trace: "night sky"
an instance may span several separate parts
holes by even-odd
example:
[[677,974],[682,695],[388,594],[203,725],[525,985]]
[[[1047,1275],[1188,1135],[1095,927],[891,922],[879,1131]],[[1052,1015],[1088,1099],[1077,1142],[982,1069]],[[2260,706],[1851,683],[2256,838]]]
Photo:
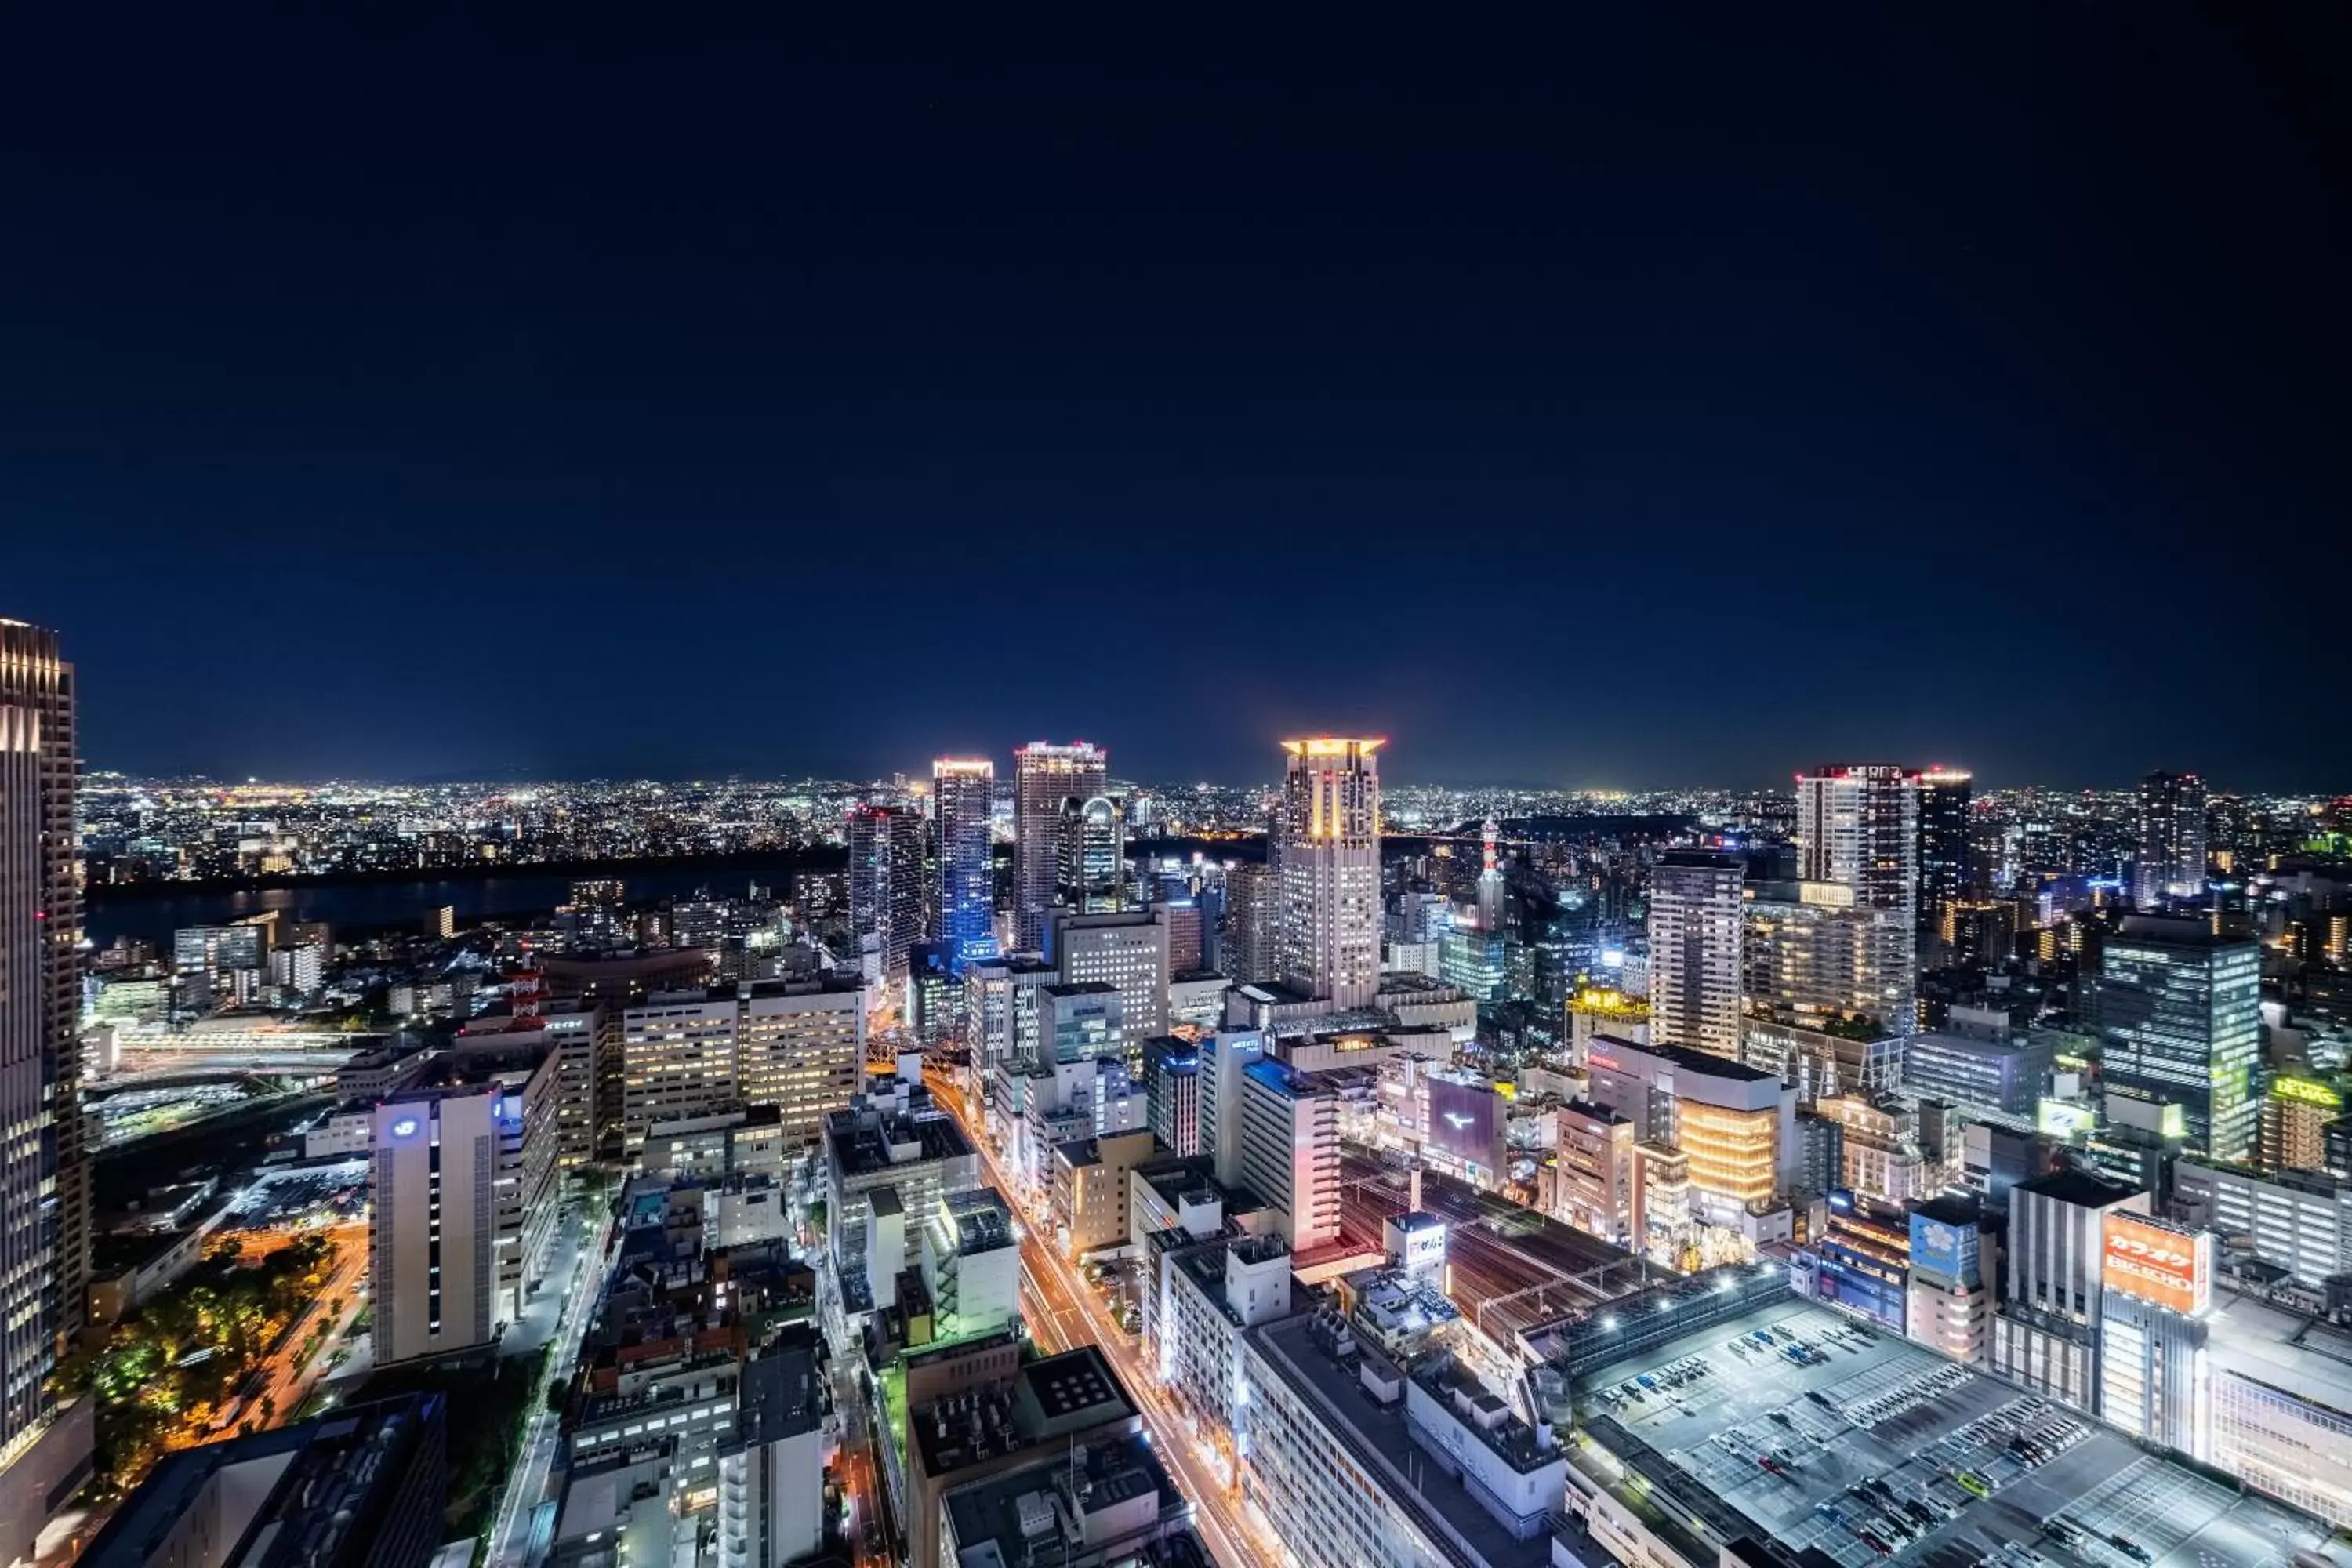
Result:
[[81,34],[15,37],[0,71],[0,611],[59,627],[79,668],[90,765],[289,776],[885,772],[1044,737],[1101,741],[1127,777],[1270,777],[1277,736],[1303,727],[1377,730],[1397,778],[1622,785],[1764,783],[1832,756],[1965,763],[1986,782],[2118,783],[2157,765],[2200,769],[2221,787],[2352,787],[2344,693],[2352,298],[2346,24],[2221,19],[2165,5],[1598,7],[1536,32],[1464,10],[1317,16],[1121,7],[1032,36],[900,7],[562,7],[540,22],[449,19],[408,6],[69,8]]

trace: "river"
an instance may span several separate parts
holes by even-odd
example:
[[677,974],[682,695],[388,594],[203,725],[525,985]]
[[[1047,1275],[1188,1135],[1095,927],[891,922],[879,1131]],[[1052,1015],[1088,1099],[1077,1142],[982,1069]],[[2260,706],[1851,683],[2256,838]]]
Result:
[[86,932],[94,945],[108,946],[119,936],[147,940],[168,953],[173,931],[182,927],[220,923],[267,910],[284,910],[291,918],[326,921],[337,933],[418,923],[428,910],[450,905],[459,927],[488,918],[544,914],[567,900],[572,882],[583,877],[618,878],[632,902],[688,897],[706,887],[716,896],[741,896],[755,880],[782,893],[789,883],[790,861],[779,857],[748,857],[742,866],[661,867],[632,872],[625,868],[576,872],[520,872],[510,875],[392,882],[335,883],[237,890],[120,893],[95,887],[86,894]]

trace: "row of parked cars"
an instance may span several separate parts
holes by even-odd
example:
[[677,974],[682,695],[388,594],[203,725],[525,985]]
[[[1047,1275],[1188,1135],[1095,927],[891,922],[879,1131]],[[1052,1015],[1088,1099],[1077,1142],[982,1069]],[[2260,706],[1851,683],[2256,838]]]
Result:
[[1888,1391],[1844,1408],[1843,1413],[1856,1426],[1872,1428],[1921,1405],[1948,1395],[1969,1381],[1972,1374],[1963,1366],[1952,1363],[1905,1380]]
[[1639,1374],[1612,1388],[1602,1388],[1601,1395],[1612,1410],[1622,1409],[1627,1404],[1645,1405],[1652,1397],[1665,1399],[1711,1375],[1711,1370],[1703,1357],[1692,1354],[1649,1373]]

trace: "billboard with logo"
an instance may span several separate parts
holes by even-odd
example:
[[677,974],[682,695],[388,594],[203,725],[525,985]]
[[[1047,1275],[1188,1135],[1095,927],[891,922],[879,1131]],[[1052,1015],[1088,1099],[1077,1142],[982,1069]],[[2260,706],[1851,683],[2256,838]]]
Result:
[[2086,1104],[2043,1098],[2038,1101],[2037,1128],[2042,1135],[2066,1140],[2095,1131],[2097,1120],[2095,1109]]
[[2188,1231],[2133,1214],[2110,1210],[2105,1220],[2104,1286],[2120,1293],[2189,1316],[2202,1311],[2210,1300],[2212,1268],[2212,1238],[2210,1233]]
[[1489,1085],[1482,1082],[1465,1082],[1433,1076],[1428,1081],[1429,1105],[1428,1144],[1455,1163],[1490,1173],[1498,1171],[1502,1162],[1504,1105]]
[[1915,1212],[1910,1216],[1910,1258],[1912,1268],[1966,1285],[1975,1284],[1979,1238],[1974,1225],[1963,1226]]

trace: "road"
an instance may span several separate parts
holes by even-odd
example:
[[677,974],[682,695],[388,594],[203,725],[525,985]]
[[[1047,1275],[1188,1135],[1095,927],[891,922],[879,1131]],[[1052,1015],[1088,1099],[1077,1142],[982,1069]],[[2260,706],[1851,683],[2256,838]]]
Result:
[[[561,1417],[548,1408],[543,1390],[534,1393],[516,1467],[493,1517],[488,1562],[494,1568],[516,1568],[522,1563],[534,1511],[545,1497],[561,1433]],[[614,1223],[609,1205],[597,1213],[595,1228],[577,1253],[570,1280],[549,1283],[544,1289],[562,1289],[567,1298],[552,1335],[548,1382],[559,1384],[572,1376],[582,1342],[602,1295],[606,1247]],[[562,1223],[578,1223],[567,1213]]]
[[[369,1226],[363,1221],[338,1226],[326,1233],[335,1249],[335,1267],[322,1288],[261,1370],[267,1377],[253,1404],[268,1400],[273,1415],[268,1426],[289,1424],[327,1371],[331,1347],[346,1332],[362,1307],[362,1289],[369,1276]],[[311,1343],[309,1328],[319,1308],[330,1300],[340,1303],[334,1322],[315,1355],[303,1359]],[[246,1255],[249,1262],[257,1256],[248,1246]],[[277,1245],[288,1245],[287,1238],[279,1237]],[[262,1247],[262,1256],[275,1247]]]
[[[1080,1279],[1076,1268],[1047,1242],[1048,1227],[1030,1218],[1021,1228],[1024,1314],[1038,1344],[1049,1353],[1092,1342],[1110,1361],[1140,1413],[1156,1454],[1194,1506],[1194,1529],[1216,1563],[1229,1568],[1285,1562],[1285,1550],[1246,1519],[1243,1500],[1225,1479],[1225,1465],[1195,1443],[1190,1419],[1168,1401],[1156,1373],[1146,1366],[1136,1343],[1111,1321],[1108,1308]],[[1009,1196],[1014,1190],[969,1111],[961,1089],[950,1076],[926,1069],[935,1102],[958,1119],[979,1152],[987,1182]]]

